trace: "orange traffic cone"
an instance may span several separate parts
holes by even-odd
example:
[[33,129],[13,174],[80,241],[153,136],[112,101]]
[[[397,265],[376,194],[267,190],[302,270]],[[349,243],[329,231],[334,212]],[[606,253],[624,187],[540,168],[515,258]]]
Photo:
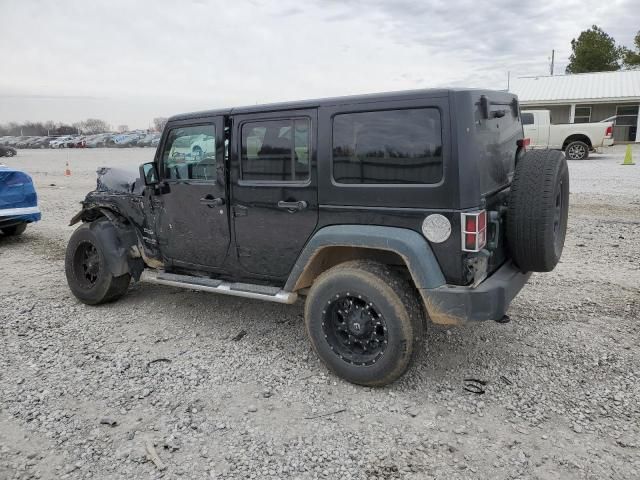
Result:
[[71,171],[70,169],[69,162],[66,162],[66,168],[64,172],[64,176],[71,176]]

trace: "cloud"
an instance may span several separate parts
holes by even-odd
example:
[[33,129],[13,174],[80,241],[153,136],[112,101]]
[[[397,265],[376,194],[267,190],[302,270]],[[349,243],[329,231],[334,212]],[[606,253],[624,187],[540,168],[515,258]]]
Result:
[[[447,86],[506,88],[507,71],[513,76],[546,74],[551,50],[556,49],[557,72],[563,70],[570,52],[570,40],[596,22],[618,40],[630,45],[635,32],[633,0],[556,0],[545,2],[499,0],[482,2],[467,0],[311,0],[302,4],[296,0],[226,2],[206,0],[176,2],[171,0],[88,2],[77,0],[42,1],[3,0],[0,5],[3,27],[0,32],[0,55],[3,73],[0,77],[0,95],[13,95],[12,99],[0,98],[0,120],[76,120],[90,116],[104,118],[114,124],[127,123],[133,126],[147,126],[150,117],[197,109],[368,92]],[[31,96],[62,97],[37,103]]]

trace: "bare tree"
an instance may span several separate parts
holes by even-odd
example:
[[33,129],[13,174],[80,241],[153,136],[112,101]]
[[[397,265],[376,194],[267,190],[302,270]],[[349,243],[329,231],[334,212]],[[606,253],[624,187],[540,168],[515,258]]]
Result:
[[153,119],[154,126],[156,131],[162,132],[168,120],[166,117],[157,117]]
[[95,134],[108,132],[110,129],[110,125],[103,120],[99,119],[90,118],[82,122],[79,122],[80,129],[83,133],[88,134]]

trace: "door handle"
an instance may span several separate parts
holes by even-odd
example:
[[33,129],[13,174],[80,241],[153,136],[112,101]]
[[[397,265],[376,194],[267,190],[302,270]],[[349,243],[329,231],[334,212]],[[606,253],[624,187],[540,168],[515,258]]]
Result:
[[306,209],[308,205],[306,201],[279,201],[277,204],[278,208],[286,209],[291,212],[299,211]]
[[219,197],[215,197],[211,194],[207,194],[206,196],[200,199],[200,203],[208,206],[211,208],[215,207],[219,207],[225,204],[225,202],[224,198]]

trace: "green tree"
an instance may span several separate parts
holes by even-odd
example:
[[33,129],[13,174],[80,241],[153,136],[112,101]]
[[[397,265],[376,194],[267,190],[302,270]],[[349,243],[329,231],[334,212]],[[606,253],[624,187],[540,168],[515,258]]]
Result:
[[625,67],[632,68],[640,66],[640,31],[638,31],[634,39],[636,51],[623,47],[623,59]]
[[580,73],[610,71],[615,71],[620,69],[620,60],[625,50],[616,46],[615,40],[596,25],[593,25],[591,29],[586,30],[581,33],[578,38],[571,41],[572,53],[570,57],[570,62],[566,69],[566,73]]

